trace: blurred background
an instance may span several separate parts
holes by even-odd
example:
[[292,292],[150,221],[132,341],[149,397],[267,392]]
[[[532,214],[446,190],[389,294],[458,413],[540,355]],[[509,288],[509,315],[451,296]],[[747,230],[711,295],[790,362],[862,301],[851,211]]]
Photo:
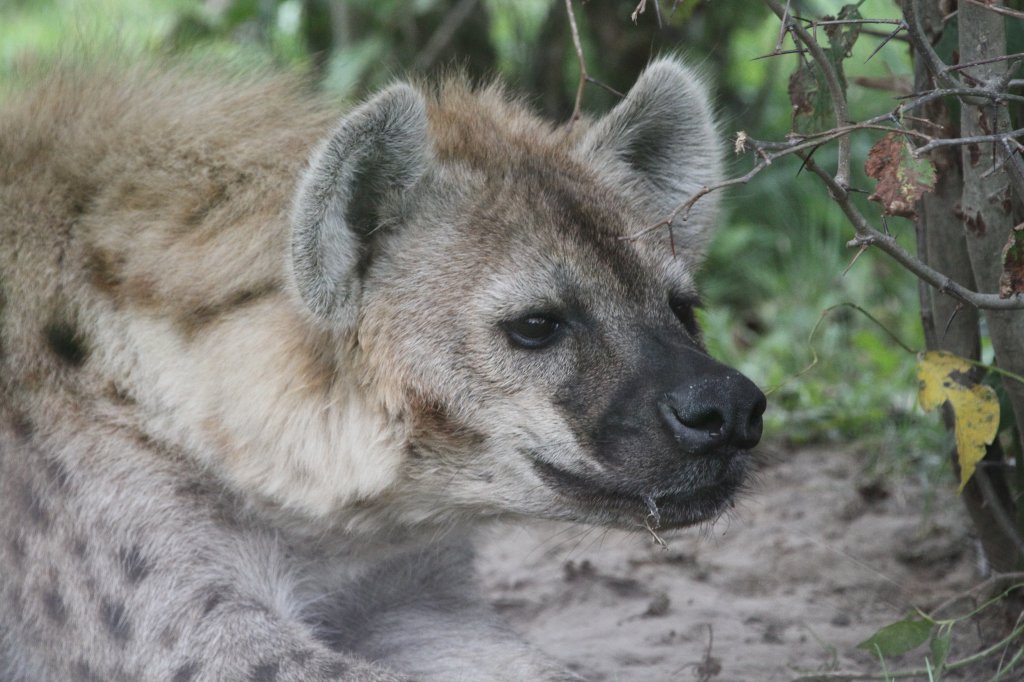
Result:
[[[711,353],[738,367],[770,392],[768,438],[780,447],[814,443],[841,443],[862,453],[865,468],[878,476],[909,475],[953,486],[947,458],[948,438],[936,416],[923,414],[916,404],[915,358],[872,321],[851,307],[829,308],[849,301],[863,308],[909,347],[923,349],[916,280],[880,253],[867,252],[848,268],[855,252],[844,246],[853,232],[816,179],[801,173],[798,158],[781,159],[747,184],[727,190],[723,220],[701,278],[708,308],[701,315]],[[304,72],[343,106],[397,77],[426,75],[456,66],[478,79],[501,78],[547,116],[564,121],[571,115],[580,70],[562,0],[0,0],[0,81],[70,45],[87,46],[116,38],[126,49],[186,55],[219,55],[228,60]],[[779,43],[779,22],[760,3],[719,0],[652,1],[592,0],[573,4],[590,75],[624,93],[653,55],[673,51],[702,68],[713,84],[727,146],[740,130],[759,140],[782,140],[794,125],[787,87],[797,56],[766,57]],[[886,31],[859,40],[845,65],[854,120],[894,108],[897,94],[909,92],[907,44],[895,39],[873,56]],[[584,110],[598,115],[614,104],[617,96],[595,84],[586,86]],[[866,0],[859,9],[864,16],[897,17],[893,2]],[[913,251],[913,225],[901,218],[889,218],[887,228]],[[797,2],[808,17],[837,13],[843,2]],[[854,139],[854,159],[863,159],[875,138],[867,133]],[[732,158],[730,171],[740,176],[753,166],[750,155]],[[822,148],[814,158],[828,167],[830,150]],[[861,173],[853,185],[871,188]],[[876,207],[864,209],[867,215],[879,216]]]

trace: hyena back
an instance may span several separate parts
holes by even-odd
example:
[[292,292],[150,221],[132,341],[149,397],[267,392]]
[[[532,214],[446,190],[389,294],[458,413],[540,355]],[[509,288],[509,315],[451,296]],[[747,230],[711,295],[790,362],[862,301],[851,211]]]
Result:
[[691,525],[718,515],[742,484],[750,450],[760,437],[764,397],[746,378],[706,356],[695,321],[694,270],[715,217],[710,196],[672,226],[632,239],[720,175],[719,149],[705,91],[688,69],[667,58],[650,66],[625,99],[600,120],[553,128],[495,86],[473,89],[453,79],[431,88],[398,83],[343,116],[286,77],[209,77],[181,67],[62,67],[0,99],[0,595],[0,678],[13,681],[72,680],[568,680],[576,677],[507,633],[474,592],[471,530],[487,519],[540,517],[624,527]]

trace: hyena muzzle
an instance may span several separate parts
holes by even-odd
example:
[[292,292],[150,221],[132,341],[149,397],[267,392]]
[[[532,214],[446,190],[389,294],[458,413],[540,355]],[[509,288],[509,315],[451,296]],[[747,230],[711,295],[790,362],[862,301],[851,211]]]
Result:
[[551,127],[496,86],[472,88],[456,79],[420,88],[399,82],[344,115],[289,78],[213,75],[193,66],[57,65],[13,88],[0,99],[0,535],[0,678],[7,680],[280,680],[566,680],[579,678],[507,633],[473,588],[471,540],[485,520],[540,517],[628,528],[687,526],[717,517],[742,486],[766,400],[748,378],[708,357],[697,324],[694,274],[716,216],[714,194],[671,223],[650,229],[720,174],[720,152],[707,95],[696,77],[672,58],[651,64],[622,101],[601,119]]

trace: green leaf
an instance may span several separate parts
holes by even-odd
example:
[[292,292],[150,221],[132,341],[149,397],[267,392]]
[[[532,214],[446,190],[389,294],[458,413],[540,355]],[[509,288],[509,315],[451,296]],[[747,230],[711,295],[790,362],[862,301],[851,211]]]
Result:
[[951,633],[951,628],[939,628],[932,638],[930,643],[931,657],[932,664],[938,669],[944,668],[945,663],[950,649]]
[[858,648],[887,657],[899,655],[915,648],[927,641],[932,631],[934,624],[930,621],[909,617],[883,627],[868,639],[858,645]]
[[793,131],[802,134],[811,134],[831,129],[834,115],[827,84],[823,75],[817,68],[806,62],[801,62],[796,71],[791,74],[788,86],[788,92],[793,109]]
[[[825,31],[829,39],[829,45],[833,61],[838,65],[844,59],[850,56],[853,48],[861,32],[862,24],[832,24],[825,26]],[[842,7],[837,16],[836,20],[859,20],[863,18],[856,5],[849,4]]]

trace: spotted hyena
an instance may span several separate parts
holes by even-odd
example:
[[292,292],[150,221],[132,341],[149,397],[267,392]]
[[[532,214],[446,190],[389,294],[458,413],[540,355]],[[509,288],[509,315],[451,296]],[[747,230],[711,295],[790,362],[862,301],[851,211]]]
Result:
[[472,89],[454,79],[425,88],[398,82],[344,115],[289,78],[220,76],[183,66],[58,66],[5,94],[0,110],[0,595],[0,678],[10,681],[568,680],[574,676],[510,634],[490,612],[472,583],[473,529],[491,520],[540,517],[633,529],[657,516],[662,527],[681,527],[717,516],[742,484],[750,450],[760,438],[764,397],[750,381],[706,355],[695,319],[694,269],[715,218],[710,196],[673,228],[632,239],[720,174],[719,148],[705,90],[692,73],[673,59],[652,63],[626,97],[602,118],[557,128],[496,86]]

